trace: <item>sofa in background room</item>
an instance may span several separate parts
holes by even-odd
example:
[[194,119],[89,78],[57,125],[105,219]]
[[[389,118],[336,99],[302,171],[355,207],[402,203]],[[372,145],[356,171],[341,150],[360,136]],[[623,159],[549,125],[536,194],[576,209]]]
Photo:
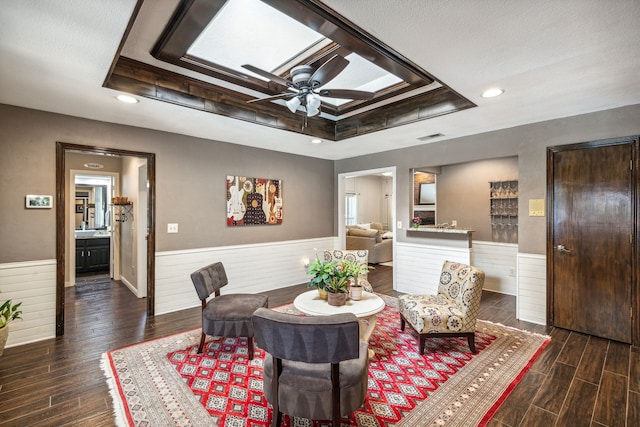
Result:
[[375,264],[392,261],[393,245],[392,232],[383,230],[382,224],[378,223],[372,223],[368,224],[359,224],[347,226],[346,235],[346,250],[369,250],[368,261],[371,264]]

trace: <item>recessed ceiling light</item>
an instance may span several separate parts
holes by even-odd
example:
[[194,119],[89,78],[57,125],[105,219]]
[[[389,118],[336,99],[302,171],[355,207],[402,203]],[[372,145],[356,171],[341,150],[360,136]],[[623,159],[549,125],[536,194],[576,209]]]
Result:
[[312,138],[311,143],[316,144],[320,144],[324,141],[320,139],[313,139]]
[[127,103],[134,104],[139,102],[139,100],[138,99],[134,97],[129,95],[124,95],[122,94],[117,96],[117,99],[122,102]]
[[498,96],[504,93],[504,90],[499,88],[492,88],[483,92],[482,95],[483,98],[489,98]]

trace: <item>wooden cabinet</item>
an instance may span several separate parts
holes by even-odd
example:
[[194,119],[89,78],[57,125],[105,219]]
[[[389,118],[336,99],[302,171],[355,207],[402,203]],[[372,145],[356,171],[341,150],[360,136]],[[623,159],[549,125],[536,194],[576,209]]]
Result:
[[109,271],[110,265],[110,238],[90,238],[88,239],[76,239],[76,273],[97,272]]

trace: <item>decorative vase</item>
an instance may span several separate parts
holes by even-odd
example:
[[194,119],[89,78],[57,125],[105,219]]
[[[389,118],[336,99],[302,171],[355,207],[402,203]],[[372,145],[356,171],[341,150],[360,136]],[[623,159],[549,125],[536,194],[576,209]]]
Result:
[[346,301],[347,294],[345,293],[328,293],[328,304],[334,306],[340,306],[345,305]]
[[350,294],[351,298],[352,299],[356,301],[360,300],[362,296],[363,288],[361,285],[352,285],[350,290]]
[[319,297],[324,300],[327,300],[328,296],[328,293],[323,289],[318,287],[317,290],[318,288]]
[[419,225],[421,224],[417,223],[413,223],[413,228],[419,228]]
[[4,327],[0,328],[0,356],[2,355],[8,338],[9,329],[7,324]]

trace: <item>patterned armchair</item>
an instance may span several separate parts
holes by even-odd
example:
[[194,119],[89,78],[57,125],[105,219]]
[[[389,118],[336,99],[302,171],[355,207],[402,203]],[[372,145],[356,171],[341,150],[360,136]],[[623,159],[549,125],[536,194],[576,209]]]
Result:
[[[365,266],[368,266],[368,250],[344,250],[336,249],[328,250],[324,250],[324,261],[358,261]],[[364,291],[373,292],[372,286],[368,281],[368,273],[358,275],[357,283],[363,287]]]
[[467,337],[470,350],[475,354],[475,329],[485,275],[483,271],[468,265],[446,261],[442,269],[438,291],[438,295],[403,295],[399,297],[399,307],[401,326],[404,332],[406,321],[419,333],[419,353],[424,354],[425,338],[460,336]]

